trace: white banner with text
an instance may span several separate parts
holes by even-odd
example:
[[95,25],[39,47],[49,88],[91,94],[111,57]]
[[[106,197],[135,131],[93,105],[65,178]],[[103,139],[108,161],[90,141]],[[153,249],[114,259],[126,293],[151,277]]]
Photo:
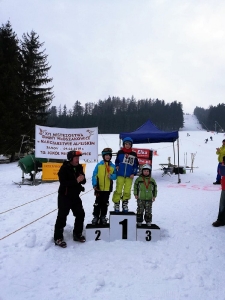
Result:
[[50,127],[35,125],[35,157],[39,158],[60,159],[67,159],[67,152],[73,150],[79,150],[83,153],[82,160],[86,160],[90,161],[94,160],[98,160],[98,127],[90,128],[80,128],[76,129],[60,128]]

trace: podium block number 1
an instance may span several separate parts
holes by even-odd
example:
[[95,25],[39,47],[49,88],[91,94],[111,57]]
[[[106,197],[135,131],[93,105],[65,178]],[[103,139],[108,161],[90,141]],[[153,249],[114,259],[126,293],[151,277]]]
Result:
[[134,212],[122,213],[121,211],[120,213],[110,212],[110,241],[121,240],[137,241],[136,240],[136,216]]
[[125,219],[122,221],[118,223],[122,225],[122,239],[127,239],[127,219]]

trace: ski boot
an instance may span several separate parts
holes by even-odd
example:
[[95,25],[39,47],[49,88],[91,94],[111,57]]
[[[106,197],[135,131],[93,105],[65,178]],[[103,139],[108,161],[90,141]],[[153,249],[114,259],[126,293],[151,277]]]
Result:
[[122,208],[124,213],[127,213],[128,211],[128,202],[129,201],[126,200],[122,201]]

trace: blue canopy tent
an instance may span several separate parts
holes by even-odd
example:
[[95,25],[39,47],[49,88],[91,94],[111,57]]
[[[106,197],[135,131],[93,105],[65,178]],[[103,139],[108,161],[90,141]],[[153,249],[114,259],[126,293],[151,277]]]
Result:
[[[178,131],[166,132],[159,129],[149,120],[147,120],[144,124],[134,131],[132,132],[121,132],[119,136],[122,141],[125,137],[129,137],[132,138],[134,144],[152,143],[171,142],[173,143],[174,157],[174,165],[175,163],[175,154],[174,143],[177,139],[178,159],[178,164],[177,162],[178,167],[178,171],[179,169],[179,138]],[[181,183],[180,179],[179,172],[178,173],[178,183]]]

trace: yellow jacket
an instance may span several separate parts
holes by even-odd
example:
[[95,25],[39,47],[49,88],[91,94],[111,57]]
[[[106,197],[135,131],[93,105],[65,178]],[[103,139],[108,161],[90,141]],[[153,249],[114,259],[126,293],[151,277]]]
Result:
[[219,148],[220,149],[216,151],[216,153],[218,156],[218,161],[221,163],[223,160],[223,156],[225,156],[225,145],[223,145]]
[[[92,185],[101,191],[112,191],[112,180],[115,180],[117,176],[116,175],[116,169],[114,164],[110,161],[110,162],[105,164],[105,163],[103,160],[97,164],[93,172],[92,181]],[[108,178],[108,174],[110,174],[110,178]],[[107,167],[108,165],[108,169],[107,171]]]

